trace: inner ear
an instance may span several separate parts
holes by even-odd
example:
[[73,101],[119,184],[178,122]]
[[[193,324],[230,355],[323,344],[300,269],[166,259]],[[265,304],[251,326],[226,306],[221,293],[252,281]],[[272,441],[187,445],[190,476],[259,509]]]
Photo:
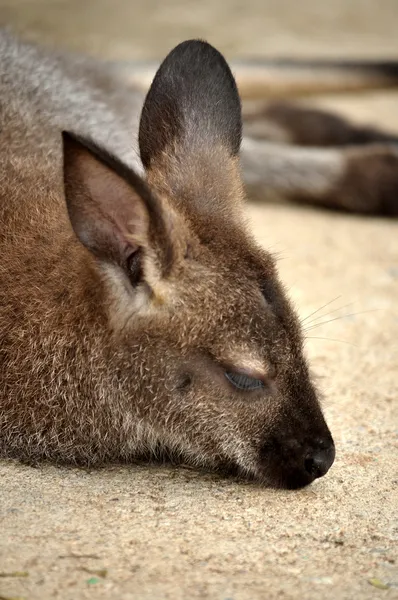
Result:
[[168,55],[159,68],[148,93],[142,111],[139,133],[139,143],[141,158],[144,166],[149,170],[164,152],[183,156],[186,151],[193,152],[199,148],[223,147],[231,157],[239,153],[242,133],[241,104],[235,80],[224,57],[213,47],[204,41],[190,40],[180,44]]
[[166,277],[171,268],[174,258],[175,240],[172,234],[172,223],[160,200],[140,177],[116,159],[91,143],[64,132],[63,137],[64,171],[65,199],[71,224],[77,237],[100,261],[116,264],[125,270],[134,285],[142,274],[141,270],[144,257],[152,263],[151,271],[159,273],[159,277]]

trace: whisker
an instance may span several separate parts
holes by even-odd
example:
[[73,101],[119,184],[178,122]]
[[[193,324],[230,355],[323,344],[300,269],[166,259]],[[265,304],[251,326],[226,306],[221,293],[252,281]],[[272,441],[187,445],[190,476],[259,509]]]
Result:
[[326,317],[338,311],[353,305],[354,304],[352,301],[351,303],[347,303],[347,304],[337,308],[333,310],[318,316],[313,319],[305,324],[308,326],[312,324],[319,319]]
[[304,332],[309,331],[316,328],[317,327],[322,326],[334,321],[342,319],[348,317],[355,316],[367,313],[379,311],[381,309],[370,309],[368,310],[362,311],[339,316],[320,323],[315,323],[315,324],[303,329]]
[[349,345],[354,347],[358,347],[358,345],[348,341],[344,340],[337,339],[333,338],[326,337],[310,336],[306,336],[305,340],[310,339],[324,340],[337,342]]
[[301,319],[301,323],[303,323],[309,318],[317,313],[337,300],[341,298],[341,295],[340,295],[326,303],[305,317],[306,318]]

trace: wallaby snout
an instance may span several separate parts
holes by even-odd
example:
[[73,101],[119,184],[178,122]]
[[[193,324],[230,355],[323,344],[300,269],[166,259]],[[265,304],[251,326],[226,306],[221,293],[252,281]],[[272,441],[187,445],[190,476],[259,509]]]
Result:
[[296,489],[308,485],[316,479],[325,475],[333,464],[335,457],[335,448],[333,439],[325,426],[326,434],[322,437],[315,437],[303,441],[298,438],[267,440],[260,452],[260,459],[268,473],[270,461],[274,461],[274,484],[292,489]]
[[304,463],[305,471],[314,479],[324,476],[333,464],[335,457],[335,446],[331,437],[328,439],[323,439],[315,441],[315,447],[306,454]]
[[[256,244],[245,225],[239,150],[242,130],[240,102],[235,82],[225,59],[205,42],[190,41],[177,46],[162,63],[143,106],[138,138],[142,165],[134,169],[138,156],[119,156],[117,148],[131,148],[118,112],[113,107],[114,94],[97,90],[102,102],[95,104],[95,94],[81,94],[84,77],[74,92],[70,74],[55,57],[42,62],[52,76],[58,77],[57,85],[38,88],[33,61],[40,62],[40,54],[6,36],[0,51],[8,56],[3,65],[18,72],[3,78],[5,142],[0,148],[4,171],[8,174],[0,190],[0,220],[6,235],[0,239],[0,327],[0,455],[94,465],[113,460],[131,461],[138,456],[166,454],[213,469],[226,467],[270,485],[300,488],[326,473],[334,459],[334,446],[307,369],[299,321],[280,283],[272,256]],[[114,123],[117,131],[109,130],[113,152],[97,141]],[[86,98],[79,114],[68,114],[79,98]],[[86,113],[91,134],[83,134]],[[132,91],[125,90],[124,101],[127,105]],[[59,92],[65,82],[65,103]]]

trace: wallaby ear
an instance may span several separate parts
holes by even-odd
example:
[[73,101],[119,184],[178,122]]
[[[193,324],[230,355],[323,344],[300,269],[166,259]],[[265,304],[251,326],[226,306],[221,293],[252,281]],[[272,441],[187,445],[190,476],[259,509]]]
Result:
[[[161,277],[167,276],[173,261],[173,245],[168,221],[159,200],[150,190],[146,183],[131,170],[101,149],[66,132],[63,132],[64,180],[66,202],[71,223],[77,237],[94,255],[102,261],[119,265],[123,269],[129,271],[132,256],[139,251],[155,263]],[[132,261],[136,269],[138,261]],[[128,273],[131,280],[132,274]]]
[[221,54],[209,44],[203,41],[193,40],[181,43],[168,55],[159,68],[148,93],[142,111],[139,134],[139,144],[141,157],[144,167],[149,169],[155,166],[158,158],[164,153],[185,157],[187,152],[193,157],[197,150],[205,151],[215,146],[224,148],[230,156],[236,156],[239,151],[242,133],[241,107],[237,86],[227,63]]

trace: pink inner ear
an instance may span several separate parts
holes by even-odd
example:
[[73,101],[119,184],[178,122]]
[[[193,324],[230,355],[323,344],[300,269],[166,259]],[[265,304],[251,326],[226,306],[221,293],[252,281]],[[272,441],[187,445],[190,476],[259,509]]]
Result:
[[72,224],[77,235],[83,244],[101,258],[123,265],[129,255],[147,242],[147,235],[149,220],[147,210],[143,201],[137,193],[120,175],[104,164],[82,146],[78,146],[78,151],[73,153],[72,161],[66,164],[65,171],[66,189],[69,212]]

